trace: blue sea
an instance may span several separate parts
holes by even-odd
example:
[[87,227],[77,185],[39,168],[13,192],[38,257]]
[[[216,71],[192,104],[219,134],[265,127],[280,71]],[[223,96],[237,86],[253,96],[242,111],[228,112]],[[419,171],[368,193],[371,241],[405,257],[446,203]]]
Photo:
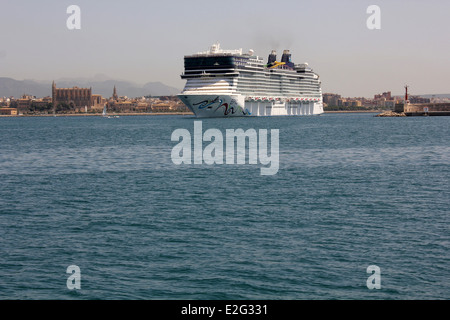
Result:
[[[216,128],[225,133],[226,129],[279,129],[279,171],[276,175],[261,176],[260,165],[175,165],[171,158],[172,148],[178,143],[170,141],[173,130],[183,128],[193,132],[195,118],[188,116],[122,116],[116,120],[97,117],[24,117],[0,118],[0,299],[72,299],[221,300],[388,299],[450,299],[449,265],[450,261],[450,117],[377,118],[372,114],[350,114],[328,114],[310,117],[269,117],[202,120],[203,129]],[[67,267],[75,264],[80,270],[80,289],[69,289]],[[369,289],[367,268],[373,264],[379,267],[380,289]]]

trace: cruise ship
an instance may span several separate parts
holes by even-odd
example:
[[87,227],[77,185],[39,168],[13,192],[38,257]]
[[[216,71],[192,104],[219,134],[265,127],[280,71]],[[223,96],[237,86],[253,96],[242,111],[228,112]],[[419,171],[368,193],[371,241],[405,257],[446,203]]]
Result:
[[255,54],[253,50],[243,53],[242,49],[236,50],[222,50],[219,43],[212,45],[208,51],[184,56],[184,73],[180,76],[187,81],[184,89],[178,96],[183,102],[197,117],[272,116],[293,116],[316,115],[323,113],[323,104],[321,86],[321,82],[318,75],[309,67],[308,63],[296,64],[292,62],[289,50],[284,50],[280,61],[277,60],[277,53],[273,49],[266,60]]

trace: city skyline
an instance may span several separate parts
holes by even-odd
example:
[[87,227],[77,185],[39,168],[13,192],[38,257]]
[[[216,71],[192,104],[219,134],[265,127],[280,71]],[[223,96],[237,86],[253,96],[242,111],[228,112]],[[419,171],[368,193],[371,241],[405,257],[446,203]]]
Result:
[[[2,11],[7,13],[0,20],[0,27],[3,31],[0,35],[0,76],[18,80],[31,79],[48,81],[60,78],[89,78],[99,74],[141,84],[156,80],[181,90],[185,83],[179,76],[183,71],[183,56],[208,49],[211,44],[218,41],[223,48],[253,50],[265,59],[273,48],[281,53],[283,49],[290,49],[295,63],[307,62],[321,76],[323,92],[333,92],[350,97],[370,97],[377,93],[391,90],[398,95],[407,83],[416,94],[441,94],[449,92],[447,77],[450,71],[448,60],[450,45],[444,41],[450,29],[444,18],[450,7],[450,3],[436,0],[425,3],[418,1],[378,1],[374,3],[367,1],[321,1],[301,3],[296,1],[279,1],[275,4],[270,1],[229,1],[225,7],[220,1],[193,1],[189,3],[177,1],[156,2],[138,1],[127,2],[85,1],[70,2],[45,0],[38,3],[23,1],[2,4]],[[369,30],[365,23],[370,15],[365,11],[371,3],[381,7],[381,30]],[[65,24],[69,15],[66,10],[73,3],[81,8],[81,30],[69,30]]]
[[[51,96],[51,82],[63,83],[63,88],[82,87],[91,88],[99,94],[106,97],[110,97],[114,87],[121,91],[121,95],[133,98],[137,98],[145,96],[173,96],[178,94],[178,89],[167,86],[161,83],[148,83],[143,87],[138,87],[138,84],[121,80],[116,81],[103,75],[99,75],[92,78],[67,78],[50,81],[36,81],[32,80],[18,81],[14,80],[13,83],[18,82],[18,87],[14,90],[17,94],[3,94],[2,90],[2,78],[0,78],[0,98],[19,98],[24,95],[39,98]],[[389,88],[382,92],[374,92],[366,96],[347,96],[343,95],[339,92],[323,92],[324,96],[329,94],[338,95],[343,98],[350,99],[377,99],[373,97],[388,92],[394,97],[399,98],[404,97],[405,93],[399,90],[404,88],[395,88],[396,92]],[[431,94],[425,93],[410,92],[412,96],[425,96],[450,99],[450,93]],[[7,86],[9,91],[13,90],[14,84],[8,81]],[[31,89],[23,89],[25,88],[33,88]]]

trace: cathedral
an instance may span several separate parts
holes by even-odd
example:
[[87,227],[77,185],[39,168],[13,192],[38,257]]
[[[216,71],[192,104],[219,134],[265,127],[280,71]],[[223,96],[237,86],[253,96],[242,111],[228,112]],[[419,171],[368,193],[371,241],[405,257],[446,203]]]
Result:
[[80,88],[76,87],[70,88],[56,88],[55,82],[53,82],[52,87],[52,99],[53,105],[55,109],[61,104],[66,104],[71,108],[79,111],[84,110],[90,110],[93,108],[102,108],[103,99],[101,95],[96,95],[92,94],[92,88]]

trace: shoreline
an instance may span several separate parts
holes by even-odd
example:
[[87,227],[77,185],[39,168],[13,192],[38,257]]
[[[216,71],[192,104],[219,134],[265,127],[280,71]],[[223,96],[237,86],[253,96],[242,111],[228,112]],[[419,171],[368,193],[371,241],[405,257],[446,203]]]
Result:
[[340,110],[338,111],[324,111],[324,113],[380,113],[386,111],[384,110],[358,110],[354,111],[350,110]]
[[[90,114],[79,114],[74,113],[70,114],[55,114],[57,115],[50,114],[34,115],[30,114],[24,115],[0,115],[0,117],[77,117],[75,116],[82,117],[103,117],[102,113]],[[146,116],[150,115],[154,116],[169,115],[194,115],[193,113],[189,112],[162,112],[158,113],[119,113],[115,114],[115,113],[107,115],[112,117],[117,116]]]
[[[55,115],[51,114],[31,115],[33,114],[19,115],[0,115],[0,118],[5,117],[5,118],[10,117],[103,117],[101,113],[87,114],[72,113],[70,114],[57,114]],[[193,112],[157,112],[153,113],[117,113],[109,114],[108,116],[141,116],[152,116],[175,115],[190,115],[194,116]],[[347,113],[379,113],[384,112],[379,110],[361,110],[357,111],[343,110],[337,111],[324,111],[324,114]]]

